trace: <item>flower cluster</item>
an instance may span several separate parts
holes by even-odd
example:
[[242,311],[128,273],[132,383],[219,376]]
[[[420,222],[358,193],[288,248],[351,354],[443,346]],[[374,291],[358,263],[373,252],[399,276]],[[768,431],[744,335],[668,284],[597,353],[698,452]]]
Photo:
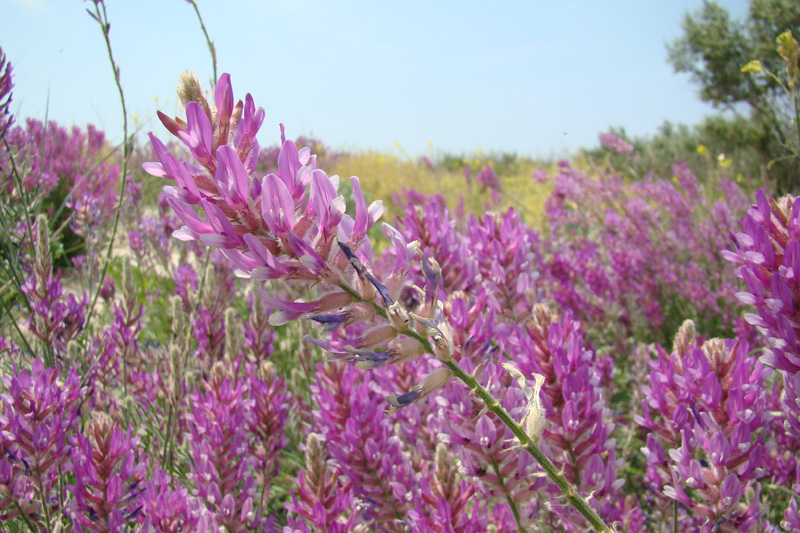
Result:
[[68,342],[76,337],[84,325],[86,312],[88,307],[88,297],[85,292],[80,299],[70,292],[64,299],[64,288],[61,279],[61,270],[53,271],[49,237],[50,231],[47,216],[38,215],[36,227],[36,242],[31,273],[21,288],[31,312],[28,321],[28,328],[43,344],[45,352],[49,355],[48,359],[58,356],[65,356]]
[[[315,341],[332,354],[331,358],[357,361],[361,367],[372,368],[420,356],[428,350],[444,361],[453,357],[447,322],[441,322],[441,305],[438,298],[442,277],[437,265],[422,254],[421,263],[426,279],[421,305],[412,314],[397,301],[407,267],[416,252],[415,244],[406,242],[400,234],[387,227],[396,251],[396,266],[384,285],[364,265],[372,255],[366,235],[384,210],[380,201],[367,206],[357,177],[351,178],[356,208],[354,219],[345,213],[345,198],[338,194],[339,177],[328,177],[307,149],[298,150],[294,143],[284,139],[278,159],[278,171],[259,180],[253,175],[260,148],[255,138],[264,118],[263,108],[256,108],[251,95],[234,105],[229,75],[222,75],[215,89],[214,112],[201,95],[186,104],[187,122],[159,115],[164,125],[184,142],[199,166],[178,161],[157,137],[149,135],[159,162],[143,165],[150,174],[174,180],[176,185],[165,187],[169,202],[185,225],[173,234],[179,239],[198,240],[222,252],[237,268],[237,276],[260,280],[284,279],[311,285],[320,283],[329,290],[316,300],[291,302],[266,296],[279,311],[271,315],[270,323],[277,326],[305,315],[330,330],[376,319],[378,323],[353,342]],[[438,369],[412,391],[390,400],[397,408],[418,400],[445,383],[451,377],[446,369]],[[192,206],[198,206],[206,218],[200,217]],[[375,350],[387,345],[386,351]]]
[[[48,194],[59,186],[65,195],[70,192],[67,202],[76,215],[75,221],[76,229],[83,230],[109,218],[113,213],[117,197],[117,187],[120,177],[119,165],[99,161],[106,143],[104,133],[92,125],[88,125],[85,132],[76,127],[69,130],[52,121],[46,124],[34,119],[27,119],[25,127],[19,126],[8,130],[6,137],[12,153],[0,152],[0,168],[4,169],[0,177],[0,184],[10,193],[14,184],[10,177],[12,169],[9,158],[13,156],[16,168],[24,169],[22,184],[26,191],[37,189],[43,194]],[[62,202],[64,195],[56,200]],[[78,227],[81,220],[84,224]]]
[[[537,305],[524,327],[524,334],[519,336],[521,353],[526,354],[516,360],[523,375],[540,375],[544,378],[541,390],[541,401],[548,418],[542,433],[542,447],[568,479],[609,522],[620,521],[625,518],[630,531],[636,531],[636,509],[623,509],[620,490],[625,480],[617,478],[617,470],[623,466],[623,459],[616,459],[616,440],[611,436],[615,425],[608,421],[610,414],[603,387],[603,370],[594,353],[586,349],[581,330],[569,311],[560,317],[543,305]],[[563,517],[566,522],[585,527],[585,522],[571,507],[552,504],[553,512]],[[557,498],[559,490],[551,483],[549,487],[551,498]]]
[[600,141],[603,146],[612,150],[620,154],[632,154],[634,149],[632,145],[618,136],[610,132],[608,132],[599,134]]
[[[303,518],[320,531],[330,531],[334,533],[343,533],[352,529],[356,514],[352,514],[347,521],[341,518],[348,510],[349,485],[344,487],[340,485],[339,475],[331,475],[328,470],[328,460],[326,451],[317,434],[311,432],[306,441],[306,453],[305,470],[299,471],[296,482],[297,488],[292,491],[292,502],[287,504],[287,510]],[[289,528],[293,531],[309,532],[305,522],[289,517]]]
[[760,189],[756,196],[756,203],[748,209],[747,216],[742,223],[742,231],[731,235],[735,245],[735,251],[726,253],[726,259],[740,265],[736,272],[744,280],[747,290],[737,293],[736,297],[744,304],[755,306],[757,313],[747,313],[744,318],[766,336],[768,345],[763,361],[781,372],[784,380],[784,394],[782,406],[786,416],[786,423],[796,435],[800,435],[800,311],[798,307],[800,300],[800,203],[793,196],[787,196],[777,201]]
[[628,184],[621,176],[604,174],[597,178],[563,163],[553,180],[555,188],[547,204],[547,214],[551,224],[549,237],[542,242],[542,277],[554,300],[562,307],[572,309],[583,324],[593,325],[592,338],[614,343],[631,336],[642,341],[667,341],[686,316],[694,316],[709,334],[723,336],[748,335],[748,330],[728,304],[737,290],[736,277],[727,269],[719,251],[726,246],[728,232],[746,208],[746,199],[735,184],[721,180],[718,192],[705,192],[684,164],[673,165],[674,182],[648,178]]
[[0,141],[4,137],[7,130],[13,123],[14,118],[9,109],[12,99],[12,92],[13,86],[12,71],[13,71],[11,63],[7,61],[5,53],[0,46]]
[[749,354],[749,347],[745,341],[712,339],[698,344],[693,322],[687,320],[678,332],[672,354],[656,345],[658,359],[651,363],[650,384],[644,387],[643,414],[634,420],[648,431],[646,447],[642,449],[648,462],[647,480],[665,498],[679,502],[693,513],[693,518],[687,520],[705,528],[718,527],[721,532],[746,530],[759,522],[762,512],[759,503],[759,478],[763,477],[764,429],[769,419],[765,406],[764,384],[771,371]]
[[67,487],[74,495],[67,511],[73,521],[85,531],[107,532],[120,530],[124,523],[136,520],[141,510],[140,498],[146,463],[138,456],[137,439],[132,439],[130,426],[124,433],[115,421],[103,413],[97,413],[86,429],[86,435],[78,434],[71,449],[71,468],[75,475],[75,486]]
[[263,511],[269,499],[271,481],[279,474],[278,453],[287,444],[283,429],[286,423],[289,400],[283,380],[277,377],[268,361],[259,369],[249,369],[247,378],[236,377],[221,361],[213,365],[210,376],[204,383],[205,392],[197,391],[189,397],[192,409],[188,419],[190,432],[188,442],[193,454],[191,473],[197,496],[204,502],[216,525],[231,531],[241,531],[263,526],[267,521]]
[[5,394],[0,395],[0,443],[4,452],[0,462],[0,519],[5,520],[19,516],[29,523],[49,526],[49,519],[55,513],[59,499],[61,477],[69,462],[71,446],[67,438],[76,431],[79,421],[79,404],[85,392],[81,387],[79,375],[73,370],[63,378],[55,368],[46,368],[42,359],[36,358],[28,370],[15,368],[4,380]]

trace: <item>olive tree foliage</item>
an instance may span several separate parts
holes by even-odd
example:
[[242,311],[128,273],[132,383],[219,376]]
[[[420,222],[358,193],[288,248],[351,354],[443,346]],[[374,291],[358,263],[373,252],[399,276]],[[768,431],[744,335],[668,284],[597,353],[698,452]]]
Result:
[[762,167],[775,187],[780,190],[796,189],[800,181],[800,161],[792,155],[799,147],[796,110],[791,96],[770,76],[753,76],[740,70],[751,60],[758,59],[770,71],[775,73],[784,72],[787,65],[777,52],[776,36],[788,30],[796,36],[800,36],[800,3],[796,0],[751,0],[745,20],[733,20],[727,10],[714,2],[708,0],[696,13],[687,13],[682,24],[684,34],[668,46],[668,60],[678,73],[689,73],[693,81],[699,86],[701,98],[725,113],[717,122],[718,132],[727,130],[731,144],[739,144],[738,127],[720,128],[720,121],[742,124],[743,120],[750,124],[748,137],[762,159]]

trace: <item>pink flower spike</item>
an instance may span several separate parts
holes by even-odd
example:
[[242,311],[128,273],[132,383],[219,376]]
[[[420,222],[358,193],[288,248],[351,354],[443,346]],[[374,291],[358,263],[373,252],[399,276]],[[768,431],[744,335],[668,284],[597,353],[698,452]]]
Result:
[[187,123],[187,132],[179,131],[178,133],[179,137],[188,147],[197,161],[207,168],[214,169],[214,164],[212,154],[212,128],[209,119],[200,105],[193,101],[188,103],[186,107]]
[[223,145],[218,147],[216,154],[218,165],[215,174],[215,180],[219,191],[223,198],[231,207],[242,208],[247,207],[247,199],[249,180],[245,168],[240,159],[236,151],[228,145]]

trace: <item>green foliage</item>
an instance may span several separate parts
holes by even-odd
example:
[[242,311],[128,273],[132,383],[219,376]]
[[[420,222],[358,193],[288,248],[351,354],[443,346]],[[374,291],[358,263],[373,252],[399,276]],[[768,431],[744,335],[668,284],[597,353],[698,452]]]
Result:
[[765,137],[762,124],[740,116],[711,115],[695,126],[665,121],[653,136],[629,137],[623,128],[611,128],[611,132],[633,145],[637,156],[634,163],[626,156],[601,147],[584,151],[583,156],[604,167],[620,173],[631,179],[639,179],[648,174],[661,179],[671,179],[673,173],[672,166],[679,161],[684,161],[693,169],[702,183],[713,184],[719,177],[734,180],[748,195],[764,185],[766,166],[763,149],[758,146]]
[[[800,4],[794,0],[751,0],[746,21],[732,20],[726,10],[714,2],[706,2],[696,14],[687,14],[682,24],[684,33],[668,47],[668,59],[677,72],[688,73],[699,87],[701,98],[717,108],[732,113],[735,119],[715,118],[709,126],[727,144],[734,146],[747,144],[755,149],[755,156],[766,169],[769,162],[769,176],[778,190],[786,190],[797,186],[800,173],[800,161],[791,156],[798,143],[798,135],[796,126],[797,114],[792,97],[773,76],[754,77],[741,69],[757,58],[766,70],[776,73],[786,66],[785,60],[776,50],[776,37],[789,29],[796,34],[800,31]],[[746,141],[738,136],[744,130],[750,133]],[[750,127],[741,127],[745,122],[751,122]]]

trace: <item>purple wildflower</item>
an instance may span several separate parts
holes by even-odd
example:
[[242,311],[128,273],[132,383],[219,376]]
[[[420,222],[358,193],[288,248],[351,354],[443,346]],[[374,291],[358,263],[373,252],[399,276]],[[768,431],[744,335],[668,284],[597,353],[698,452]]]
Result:
[[150,479],[143,483],[144,490],[140,498],[143,505],[142,513],[144,520],[142,531],[148,533],[179,533],[187,531],[210,531],[210,516],[200,500],[189,495],[188,489],[158,467]]
[[98,413],[86,428],[86,435],[78,434],[71,450],[72,468],[75,475],[75,485],[67,487],[74,495],[66,511],[71,518],[86,531],[104,532],[118,530],[126,522],[137,520],[141,507],[140,498],[146,463],[139,458],[138,439],[132,439],[130,426],[125,433],[118,427],[118,423],[103,413]]
[[11,63],[7,61],[5,53],[0,46],[0,140],[4,137],[7,130],[13,124],[14,118],[9,109],[12,100],[13,78],[12,71],[13,71]]
[[[722,525],[723,530],[739,530],[734,528],[748,528],[762,518],[759,503],[760,484],[756,481],[764,475],[762,457],[765,453],[762,429],[770,418],[765,409],[764,381],[771,371],[748,354],[749,347],[745,341],[713,339],[698,345],[693,323],[686,321],[679,332],[672,355],[657,345],[658,359],[651,362],[652,370],[648,386],[644,386],[643,415],[635,417],[636,422],[650,431],[643,451],[648,461],[648,481],[665,497],[677,501],[693,513],[699,523]],[[753,490],[756,496],[746,497]]]
[[258,498],[253,458],[246,453],[249,436],[246,431],[247,411],[244,396],[244,382],[233,377],[219,361],[213,366],[209,380],[204,382],[205,392],[197,391],[190,396],[192,413],[188,416],[190,432],[188,439],[192,452],[192,458],[190,478],[195,482],[196,495],[203,500],[219,526],[225,527],[230,531],[244,531],[259,518],[254,509],[254,503]]
[[633,153],[634,147],[623,139],[612,133],[608,132],[599,134],[599,138],[602,145],[618,153],[627,155]]
[[[305,469],[299,472],[296,481],[296,489],[292,490],[291,501],[286,504],[287,510],[301,518],[320,531],[343,531],[352,529],[357,514],[353,513],[347,518],[350,508],[349,501],[350,483],[342,485],[342,479],[329,471],[329,462],[324,445],[316,434],[310,433],[306,441],[306,454]],[[289,523],[296,521],[292,517]]]
[[7,519],[24,514],[28,520],[41,525],[45,516],[50,516],[57,509],[60,473],[69,463],[70,445],[67,437],[76,430],[78,423],[78,403],[85,392],[80,385],[80,377],[73,369],[63,378],[55,368],[45,368],[43,361],[37,358],[32,363],[29,371],[16,368],[4,380],[6,393],[0,396],[0,443],[4,452],[0,462],[0,519]]
[[755,306],[757,313],[747,313],[744,318],[766,336],[769,345],[762,361],[782,372],[784,382],[784,398],[782,404],[786,417],[786,422],[793,432],[800,435],[800,312],[798,308],[800,289],[800,203],[793,196],[787,196],[777,201],[766,194],[762,189],[756,194],[756,203],[748,209],[746,218],[742,223],[743,232],[731,235],[736,247],[735,251],[723,253],[727,259],[739,265],[737,273],[745,282],[747,290],[736,295],[743,304]]

